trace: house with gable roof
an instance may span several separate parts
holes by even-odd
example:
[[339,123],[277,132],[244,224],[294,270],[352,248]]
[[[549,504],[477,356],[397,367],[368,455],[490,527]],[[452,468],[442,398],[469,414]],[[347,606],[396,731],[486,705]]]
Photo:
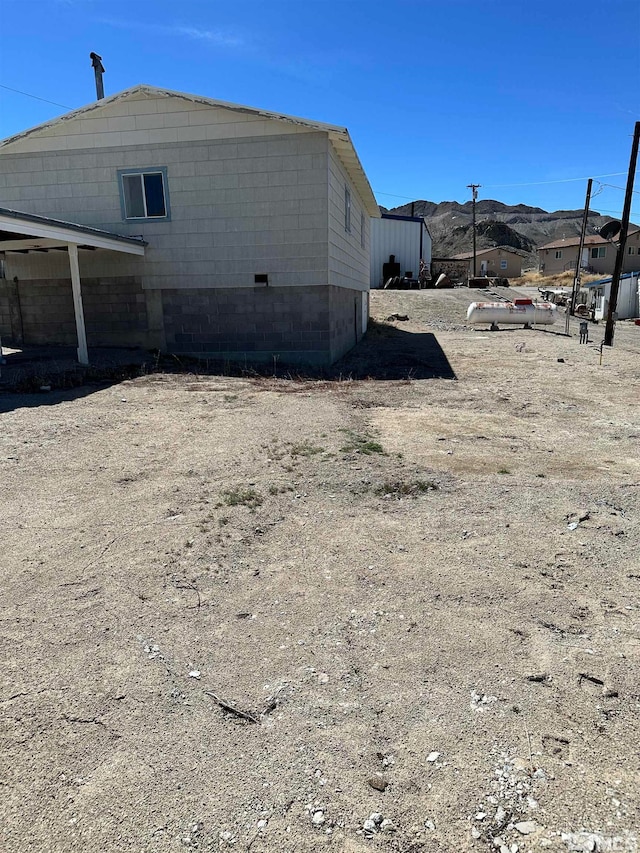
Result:
[[88,362],[91,346],[141,346],[186,355],[236,360],[329,364],[351,349],[367,328],[368,313],[370,217],[380,217],[379,208],[346,128],[140,84],[0,142],[0,246],[4,275],[0,282],[0,336],[24,344],[78,344],[79,360]]
[[[544,275],[552,275],[575,270],[580,244],[579,234],[571,237],[555,240],[537,248],[539,267],[539,271]],[[585,236],[581,260],[581,268],[595,273],[608,274],[613,273],[620,238],[613,241],[606,240],[598,234]],[[622,272],[630,272],[640,267],[640,228],[633,225],[628,229],[622,268]]]

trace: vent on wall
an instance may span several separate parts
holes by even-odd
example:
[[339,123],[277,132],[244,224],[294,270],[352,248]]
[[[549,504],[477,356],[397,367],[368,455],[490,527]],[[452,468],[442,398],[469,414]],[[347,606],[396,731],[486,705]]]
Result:
[[255,274],[254,279],[255,284],[262,284],[268,287],[268,274]]

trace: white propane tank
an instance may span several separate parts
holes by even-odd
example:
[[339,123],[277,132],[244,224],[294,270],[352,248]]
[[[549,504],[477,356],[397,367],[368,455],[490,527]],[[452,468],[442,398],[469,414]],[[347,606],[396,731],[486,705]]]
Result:
[[526,325],[537,324],[549,325],[554,323],[556,318],[557,306],[548,302],[534,302],[528,299],[522,299],[512,302],[474,302],[470,304],[467,313],[467,321],[472,324],[490,324],[496,327],[499,323],[506,324]]

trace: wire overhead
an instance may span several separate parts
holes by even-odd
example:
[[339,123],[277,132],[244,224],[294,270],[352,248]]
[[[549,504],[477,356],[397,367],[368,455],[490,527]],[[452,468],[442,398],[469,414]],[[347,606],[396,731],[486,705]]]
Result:
[[[588,177],[581,177],[577,178],[573,178],[544,181],[535,181],[509,184],[491,185],[484,185],[486,189],[511,188],[576,182],[588,180]],[[0,84],[0,88],[46,103],[70,110],[75,108],[68,105],[63,104],[8,86],[4,84]],[[598,178],[613,177],[621,176],[627,174],[626,172],[618,172],[592,176],[601,187],[594,195],[600,194],[605,186],[614,189],[624,190],[624,188],[618,186],[597,181]],[[375,191],[376,195],[388,196],[390,197],[404,199],[408,201],[416,201],[415,197],[410,197],[393,193],[379,191]],[[640,195],[640,191],[634,189],[632,193]],[[602,211],[605,212],[615,213],[617,211]]]
[[32,98],[37,100],[67,109],[73,109],[73,107],[49,100],[8,86],[0,83],[0,88]]

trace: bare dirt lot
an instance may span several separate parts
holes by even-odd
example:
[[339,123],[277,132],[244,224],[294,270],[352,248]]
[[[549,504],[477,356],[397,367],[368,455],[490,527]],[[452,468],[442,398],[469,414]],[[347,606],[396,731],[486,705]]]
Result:
[[2,788],[0,846],[7,851],[307,851],[558,851],[637,851],[640,820],[640,328],[623,323],[599,366],[601,329],[592,327],[593,345],[560,335],[561,328],[491,332],[465,327],[465,309],[473,291],[372,293],[372,311],[380,321],[398,311],[411,319],[378,324],[333,381],[155,374],[116,384],[38,395],[1,395],[0,462],[2,473]]

